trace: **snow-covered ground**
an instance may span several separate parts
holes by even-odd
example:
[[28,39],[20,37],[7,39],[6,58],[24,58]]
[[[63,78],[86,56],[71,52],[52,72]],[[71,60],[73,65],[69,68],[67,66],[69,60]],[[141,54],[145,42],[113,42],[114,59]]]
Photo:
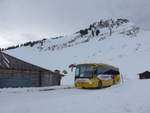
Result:
[[[18,88],[0,89],[0,113],[150,113],[150,93],[149,88],[150,84],[150,80],[138,80],[138,74],[146,70],[150,71],[150,37],[150,32],[140,30],[140,32],[133,35],[133,36],[125,34],[130,30],[133,30],[133,24],[124,24],[119,27],[114,28],[111,36],[109,36],[109,29],[100,29],[103,34],[94,37],[90,37],[91,34],[87,34],[87,36],[80,37],[75,34],[68,36],[63,37],[56,39],[50,39],[43,43],[43,45],[38,44],[32,47],[28,46],[6,51],[6,53],[26,61],[40,66],[52,70],[58,69],[61,70],[67,70],[68,74],[63,78],[62,82],[62,86],[53,87],[37,88]],[[74,72],[72,72],[67,68],[71,64],[86,63],[91,62],[111,64],[118,67],[123,76],[123,82],[108,88],[100,89],[78,89],[73,87],[74,76]],[[50,47],[54,47],[55,44],[56,50],[47,49]],[[68,42],[71,41],[70,45],[67,47],[65,42]],[[89,42],[81,43],[89,38],[90,36]],[[42,47],[43,49],[38,49]]]
[[56,90],[46,90],[51,88],[43,88],[44,90],[38,90],[36,88],[14,89],[1,89],[0,92],[0,113],[150,113],[150,89],[149,91],[150,80],[140,80],[136,79],[134,80],[126,80],[124,83],[112,86],[112,87],[101,89],[75,89],[77,88],[69,89],[62,89],[56,88]]

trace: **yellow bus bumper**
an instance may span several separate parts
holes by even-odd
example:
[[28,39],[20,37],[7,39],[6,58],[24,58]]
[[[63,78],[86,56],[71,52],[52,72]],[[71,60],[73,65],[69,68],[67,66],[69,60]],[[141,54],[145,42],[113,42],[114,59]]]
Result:
[[98,86],[98,84],[96,83],[90,83],[92,84],[85,82],[75,82],[75,87],[90,88],[97,88]]

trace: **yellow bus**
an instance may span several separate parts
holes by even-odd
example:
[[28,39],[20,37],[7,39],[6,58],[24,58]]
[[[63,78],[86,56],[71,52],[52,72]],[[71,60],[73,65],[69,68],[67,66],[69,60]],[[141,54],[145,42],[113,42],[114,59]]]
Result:
[[80,64],[76,65],[75,76],[75,83],[74,81],[75,87],[90,88],[100,88],[110,86],[114,84],[115,84],[119,83],[121,78],[120,77],[120,73],[118,68],[111,65],[99,63],[88,63],[84,64]]

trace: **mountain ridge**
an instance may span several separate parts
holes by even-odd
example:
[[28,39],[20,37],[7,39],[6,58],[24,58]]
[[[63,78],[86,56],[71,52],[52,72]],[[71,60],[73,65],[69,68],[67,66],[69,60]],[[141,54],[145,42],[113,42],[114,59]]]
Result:
[[[121,19],[114,19],[102,20],[95,22],[88,27],[89,28],[82,29],[75,33],[70,36],[62,36],[53,38],[45,39],[45,38],[40,40],[34,41],[30,41],[23,44],[18,45],[14,46],[11,46],[7,48],[3,48],[1,49],[2,51],[6,50],[15,49],[21,47],[32,47],[36,45],[40,45],[37,48],[37,49],[42,50],[48,50],[50,51],[62,49],[66,47],[70,47],[78,44],[87,42],[93,38],[94,37],[99,37],[98,41],[105,39],[105,38],[110,36],[118,30],[119,32],[117,33],[133,37],[134,36],[138,33],[140,28],[134,24],[129,22],[129,20],[127,19],[123,19],[119,18]],[[54,43],[57,42],[53,40],[60,40],[58,39],[63,38],[65,40],[66,37],[73,37],[60,44]],[[46,48],[43,47],[43,45],[47,42],[45,41],[49,42],[49,46]],[[127,28],[125,27],[131,27],[129,28],[125,29]],[[81,38],[81,41],[77,41],[80,40]],[[74,42],[76,43],[73,43]]]

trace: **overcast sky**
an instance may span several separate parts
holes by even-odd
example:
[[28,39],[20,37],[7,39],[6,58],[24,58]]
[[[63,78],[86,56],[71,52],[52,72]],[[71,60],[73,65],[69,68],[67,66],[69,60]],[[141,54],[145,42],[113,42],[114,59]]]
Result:
[[63,35],[71,34],[87,26],[95,21],[105,18],[119,18],[121,17],[126,18],[142,27],[144,29],[150,29],[150,0],[0,0],[0,47],[5,47],[9,45],[22,43],[31,40],[35,40],[45,38],[53,37]]

